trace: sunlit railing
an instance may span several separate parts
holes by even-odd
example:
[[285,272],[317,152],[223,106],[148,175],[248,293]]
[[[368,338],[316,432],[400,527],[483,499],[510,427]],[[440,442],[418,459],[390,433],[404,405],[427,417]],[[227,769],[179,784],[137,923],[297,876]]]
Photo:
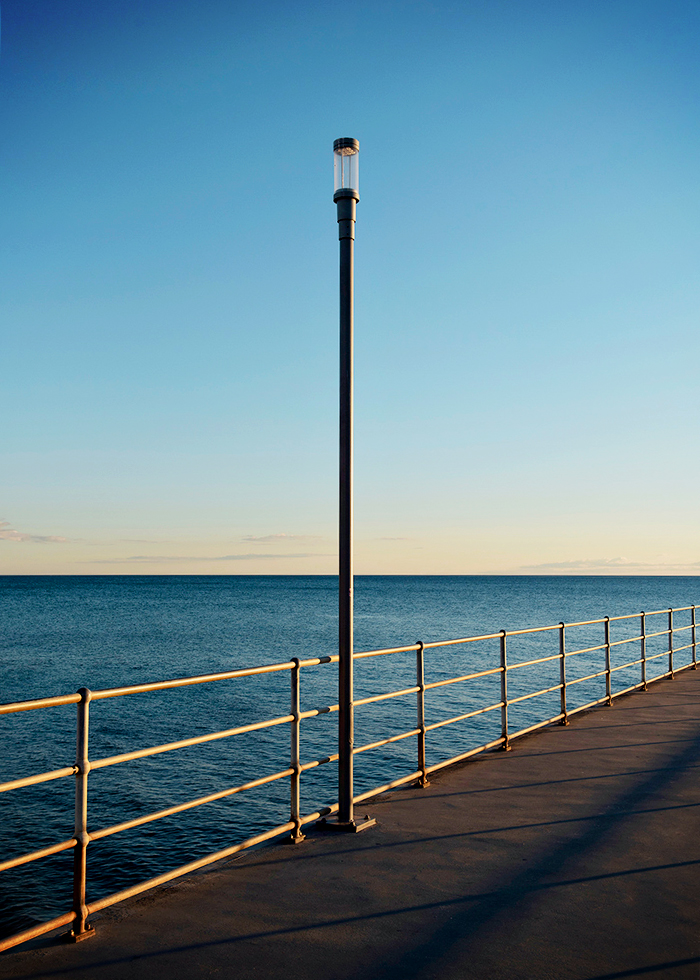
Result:
[[[302,816],[300,809],[300,785],[303,772],[338,760],[337,752],[302,764],[300,756],[300,728],[302,721],[340,710],[337,704],[301,711],[301,671],[339,662],[335,655],[173,680],[93,691],[83,687],[75,694],[0,705],[0,715],[77,704],[77,751],[75,764],[0,784],[1,792],[75,776],[75,829],[73,838],[0,862],[0,872],[73,849],[73,907],[66,913],[0,941],[0,951],[68,925],[76,942],[93,933],[88,916],[130,897],[270,839],[286,834],[294,843],[304,840],[302,827],[337,812],[337,803]],[[629,692],[646,689],[649,683],[674,676],[677,671],[696,667],[696,605],[672,609],[473,636],[357,653],[354,661],[412,652],[416,654],[415,685],[355,700],[354,708],[416,694],[417,704],[416,726],[353,749],[356,755],[413,737],[417,739],[416,770],[353,797],[356,803],[410,782],[427,785],[429,774],[491,748],[509,748],[511,740],[553,723],[567,724],[573,714],[601,705]],[[88,831],[88,776],[91,771],[200,744],[287,724],[290,728],[291,755],[287,767],[233,787],[95,831]],[[290,781],[290,820],[252,837],[140,883],[89,903],[86,897],[87,848],[88,843],[288,777]],[[89,702],[285,671],[289,673],[291,691],[289,712],[270,719],[100,759],[89,759]],[[429,766],[426,762],[426,743],[429,732],[494,711],[500,713],[500,736]],[[426,723],[426,692],[495,675],[500,678],[500,696],[495,702],[431,723]],[[499,661],[488,668],[425,683],[426,650],[486,642],[498,641]],[[515,732],[509,729],[508,707],[559,691],[559,712]],[[558,683],[509,698],[508,679],[516,671],[557,661]],[[508,638],[540,636],[553,638],[556,651],[540,657],[508,663]],[[604,694],[582,705],[568,706],[567,693],[575,685],[600,679]],[[600,669],[581,677],[567,679],[567,662],[584,654],[600,654]],[[602,642],[572,650],[566,647],[574,629],[602,627]],[[639,681],[621,690],[613,690],[613,674],[639,666]],[[638,620],[640,631],[620,639],[611,639],[611,624]],[[612,650],[635,643],[636,657],[622,664],[612,664]],[[660,652],[650,654],[648,643],[666,636],[668,645]],[[673,624],[676,613],[689,613],[689,624]],[[661,673],[649,674],[659,659],[665,661]],[[688,636],[690,642],[675,646],[678,634]],[[677,659],[683,651],[691,651],[680,664]],[[659,625],[659,616],[666,620],[662,629],[651,628]]]

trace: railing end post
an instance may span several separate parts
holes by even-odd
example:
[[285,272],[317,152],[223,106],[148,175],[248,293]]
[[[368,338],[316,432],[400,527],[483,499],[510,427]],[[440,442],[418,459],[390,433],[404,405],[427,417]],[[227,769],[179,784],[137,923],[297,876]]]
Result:
[[77,716],[75,782],[75,819],[74,834],[76,845],[73,854],[73,926],[65,938],[70,942],[79,942],[94,934],[94,929],[87,920],[89,912],[86,902],[86,878],[87,870],[86,853],[90,838],[87,830],[88,820],[88,776],[90,771],[89,752],[89,703],[93,695],[89,688],[84,687],[77,690],[81,700],[77,703]]
[[668,644],[669,666],[669,672],[671,681],[675,679],[674,660],[674,646],[673,642],[674,632],[673,607],[669,607],[668,614]]
[[611,682],[611,655],[610,632],[610,615],[604,616],[605,642],[605,673],[606,689],[607,707],[613,707],[613,700]]
[[508,671],[507,656],[507,632],[504,628],[499,631],[501,695],[501,732],[502,744],[500,747],[501,751],[511,751],[509,731],[508,712],[508,696],[507,675]]
[[697,670],[697,656],[696,633],[696,605],[692,604],[691,610],[692,648],[692,655],[691,670]]
[[569,726],[567,702],[566,656],[566,643],[565,638],[566,626],[563,621],[559,623],[559,640],[560,650],[559,654],[560,670],[560,711],[561,715],[560,726]]
[[290,781],[290,819],[294,825],[286,842],[290,844],[300,844],[305,838],[302,829],[300,809],[300,785],[302,770],[300,754],[301,693],[300,688],[300,658],[292,657],[293,668],[291,672],[291,697],[290,712],[293,718],[290,728],[291,751],[290,766],[292,773]]
[[418,755],[417,762],[421,775],[417,783],[418,787],[425,788],[430,785],[426,765],[426,733],[425,710],[425,682],[424,657],[425,643],[419,639],[416,643],[416,685],[418,689],[417,694],[417,726],[419,730],[418,737]]
[[641,634],[640,638],[641,644],[641,671],[642,691],[644,692],[648,691],[646,669],[646,614],[643,609],[640,613],[640,626]]

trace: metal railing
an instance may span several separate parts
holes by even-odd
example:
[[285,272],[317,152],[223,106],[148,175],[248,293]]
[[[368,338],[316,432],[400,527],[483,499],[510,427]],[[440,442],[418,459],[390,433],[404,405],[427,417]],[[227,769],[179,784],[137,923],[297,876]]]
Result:
[[[75,826],[73,838],[0,862],[0,872],[73,849],[73,907],[64,914],[1,940],[1,951],[70,924],[70,937],[76,942],[94,933],[87,918],[100,910],[265,841],[286,834],[294,844],[304,840],[303,827],[339,811],[337,802],[302,816],[300,808],[300,785],[303,772],[338,760],[338,752],[302,764],[300,753],[300,722],[340,710],[337,704],[301,711],[301,670],[339,662],[335,655],[179,679],[93,691],[83,687],[75,694],[0,705],[0,715],[77,704],[77,747],[75,764],[0,784],[0,793],[75,776]],[[353,797],[355,804],[411,782],[426,786],[430,774],[492,748],[509,749],[511,741],[553,723],[567,724],[573,714],[604,704],[612,705],[614,699],[697,665],[696,605],[672,609],[487,634],[356,653],[354,661],[416,652],[415,685],[353,700],[355,708],[416,694],[418,718],[414,727],[354,748],[353,756],[413,737],[417,739],[416,770]],[[290,759],[287,767],[242,784],[95,831],[88,831],[88,778],[91,771],[188,747],[286,724],[290,726]],[[88,843],[288,777],[290,781],[290,819],[259,834],[93,902],[86,901]],[[270,719],[126,753],[91,760],[89,756],[89,714],[92,701],[288,671],[290,675],[290,712]],[[429,766],[426,760],[427,733],[500,710],[500,735]],[[426,720],[426,693],[492,676],[500,678],[500,695],[495,702],[427,724]],[[477,643],[498,640],[499,662],[488,668],[425,683],[426,651]],[[509,707],[559,691],[559,712],[515,731],[509,729]],[[508,694],[508,677],[516,671],[558,661],[558,683],[513,697]],[[508,662],[508,638],[541,635],[554,634],[558,639],[556,652],[527,660]],[[572,686],[604,678],[604,694],[584,704],[569,707],[566,697]],[[581,677],[567,678],[567,661],[586,654],[602,654],[603,668]],[[566,648],[573,629],[603,627],[603,642],[572,650]],[[620,690],[613,691],[613,674],[639,666],[641,680]],[[611,624],[639,620],[639,633],[612,641]],[[629,644],[638,644],[639,655],[626,663],[612,665],[612,651]],[[649,654],[649,642],[665,636],[668,644],[661,652]],[[663,658],[668,669],[649,677],[649,666]],[[666,628],[648,630],[649,619],[666,616]],[[690,623],[676,626],[673,613],[689,613]],[[674,638],[689,631],[690,642],[676,647]],[[675,658],[684,651],[690,651],[689,659],[679,665]]]

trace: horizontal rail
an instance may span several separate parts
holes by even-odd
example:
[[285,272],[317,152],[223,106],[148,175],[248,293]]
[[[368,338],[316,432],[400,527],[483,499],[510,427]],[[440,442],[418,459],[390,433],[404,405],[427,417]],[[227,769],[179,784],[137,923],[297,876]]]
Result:
[[44,773],[26,777],[0,784],[0,793],[16,789],[39,784],[76,774],[78,768],[75,765]]
[[500,745],[504,744],[505,740],[502,736],[499,738],[461,754],[428,767],[426,767],[426,772],[430,774],[448,766],[465,760],[479,753]]
[[618,646],[637,641],[641,641],[642,637],[641,634],[635,636],[615,641],[610,643],[609,645],[612,649],[612,647]]
[[[605,617],[586,621],[568,622],[563,624],[565,628],[569,628],[593,625],[604,624],[606,620]],[[632,618],[639,618],[639,614],[628,614],[627,616],[615,617],[621,619]],[[612,621],[614,617],[610,617],[610,621]]]
[[[607,695],[568,710],[567,714],[569,717],[573,715],[590,709],[594,707],[602,705],[608,701]],[[616,696],[614,693],[612,697]]]
[[73,922],[76,917],[75,913],[71,911],[46,922],[39,924],[21,932],[0,940],[0,951],[3,951],[46,934],[54,931]]
[[[189,686],[221,680],[245,677],[290,670],[294,669],[295,664],[292,660],[278,663],[247,668],[241,668],[230,671],[204,675],[199,675],[160,682],[154,682],[96,691],[92,693],[92,700],[167,689],[177,687]],[[310,666],[328,663],[336,663],[340,660],[337,654],[330,656],[299,661],[299,667]]]
[[290,670],[294,669],[294,664],[290,661],[277,664],[261,666],[211,674],[133,685],[101,690],[92,692],[91,700],[98,700],[129,695],[137,693],[144,693],[196,685],[211,682]]
[[380,649],[376,650],[359,652],[353,653],[353,660],[358,660],[373,657],[389,655],[399,653],[415,651],[419,648],[417,644],[412,644],[407,646]]
[[591,652],[595,652],[606,649],[606,644],[599,644],[601,645],[593,646],[588,648],[584,648],[571,651],[566,651],[565,656],[570,657],[577,655]]
[[[339,804],[336,803],[320,809],[309,815],[300,818],[300,824],[303,826],[327,817],[339,811]],[[357,802],[356,798],[353,802]]]
[[417,728],[412,730],[401,733],[376,742],[367,744],[359,747],[353,748],[353,754],[361,753],[373,749],[378,748],[390,743],[399,741],[415,735],[420,734],[421,728]]
[[503,672],[501,666],[453,678],[432,682],[425,685],[425,690],[430,690],[449,685],[499,673]]
[[[216,681],[292,670],[296,667],[293,661],[279,663],[210,674],[119,687],[99,690],[91,692],[91,701],[110,698],[197,685]],[[80,694],[71,694],[4,704],[0,704],[0,714],[8,714],[48,707],[71,704],[81,702]],[[311,666],[329,663],[338,663],[339,659],[338,655],[301,660],[298,666]]]
[[89,839],[93,841],[167,817],[202,805],[229,797],[242,791],[258,787],[293,774],[294,770],[289,768],[280,772],[254,780],[236,787],[221,791],[178,805],[93,832],[89,833]]
[[487,640],[500,638],[501,632],[495,633],[483,634],[471,637],[465,637],[449,640],[432,641],[424,644],[424,649],[433,649],[456,644],[460,644],[476,642]]
[[640,658],[631,662],[620,665],[615,666],[610,669],[610,673],[611,673],[637,665],[641,664],[643,662]]
[[[614,693],[612,697],[619,697],[633,691],[640,690],[643,686],[643,681],[634,685],[632,685],[620,691]],[[659,679],[658,677],[654,680]]]
[[94,770],[117,764],[171,751],[182,748],[230,737],[234,735],[265,729],[294,721],[294,715],[286,715],[268,721],[254,723],[223,731],[148,748],[101,759],[90,763],[90,769]]
[[575,678],[570,680],[567,677],[567,687],[603,676],[605,676],[608,670],[603,670],[590,675],[579,678]]
[[[645,614],[646,616],[667,614],[669,612],[669,608],[658,610],[651,612],[646,612]],[[672,611],[677,612],[689,611],[693,609],[693,606],[687,606],[685,607],[674,607]]]
[[667,636],[673,632],[673,630],[667,629],[652,633],[646,633],[646,638],[647,640],[651,638],[662,636]]
[[556,631],[560,630],[561,626],[559,623],[546,626],[526,628],[504,632],[507,637],[537,633],[541,632]]
[[301,771],[305,771],[332,762],[338,761],[339,757],[339,753],[336,753],[314,761],[306,763],[301,765]]
[[681,652],[687,649],[691,649],[693,647],[693,643],[678,647],[674,647],[674,654],[680,653]]
[[[516,732],[510,736],[510,740],[521,737],[554,723],[560,721],[564,717],[562,713],[556,715],[527,727]],[[570,710],[567,714],[572,714]]]
[[[653,637],[658,636],[668,635],[670,631],[666,630],[657,633],[649,633],[637,635],[619,640],[614,641],[609,644],[610,648],[634,642],[638,642],[643,639],[647,640]],[[574,656],[578,654],[598,651],[606,648],[606,644],[602,644],[595,646],[566,652],[566,657]],[[674,627],[673,633],[679,632],[682,629],[687,629],[692,628],[692,624],[687,627]],[[692,648],[692,643],[682,648],[675,648],[676,650]],[[510,670],[513,665],[509,665]]]
[[121,891],[105,897],[87,905],[89,915],[129,898],[137,895],[182,876],[256,845],[272,839],[294,829],[295,824],[292,820],[238,844],[233,845],[160,875]]
[[75,703],[80,702],[80,695],[76,694],[58,696],[12,703],[8,703],[0,705],[0,714],[7,714]]
[[544,689],[514,698],[508,698],[508,704],[509,706],[544,694],[553,692],[561,689],[564,686],[560,683]]
[[359,803],[405,784],[421,777],[422,774],[420,770],[392,781],[382,786],[373,789],[354,797],[354,803]]
[[50,856],[75,847],[77,843],[77,839],[74,838],[10,859],[0,862],[0,871],[3,871]]
[[[471,643],[487,640],[500,638],[501,632],[497,633],[485,634],[475,636],[428,642],[423,644],[423,649],[432,649],[441,647]],[[383,656],[398,653],[416,651],[420,650],[420,644],[412,644],[406,646],[359,652],[353,654],[353,659],[361,659],[378,656]],[[545,630],[550,627],[544,627]]]
[[478,715],[503,707],[503,702],[497,702],[495,704],[460,715],[435,723],[426,726],[425,731],[431,731]]
[[527,661],[518,661],[508,664],[507,670],[511,671],[518,668],[530,666],[555,660],[559,660],[561,655],[558,653],[552,655]]
[[307,718],[315,717],[320,715],[339,711],[339,704],[328,706],[322,708],[312,709],[302,712],[301,711],[299,716],[300,720]]
[[377,695],[353,701],[353,706],[356,707],[386,700],[392,698],[409,694],[416,693],[421,689],[414,685],[413,687],[390,692],[385,694]]

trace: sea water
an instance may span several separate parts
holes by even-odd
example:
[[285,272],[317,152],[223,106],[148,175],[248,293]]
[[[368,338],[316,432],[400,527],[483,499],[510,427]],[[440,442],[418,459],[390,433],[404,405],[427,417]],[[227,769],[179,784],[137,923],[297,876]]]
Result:
[[[119,686],[332,654],[337,649],[337,579],[324,576],[0,576],[0,654],[3,702]],[[355,650],[368,650],[638,612],[693,604],[699,600],[697,577],[590,576],[360,576],[355,583]],[[272,728],[94,771],[90,776],[89,830],[96,830],[285,769],[289,763],[289,725]],[[287,821],[289,813],[289,783],[286,779],[89,844],[88,855],[88,902]],[[290,674],[286,672],[93,702],[90,721],[90,758],[95,759],[288,714]],[[0,717],[0,782],[73,764],[75,752],[75,705]],[[0,795],[0,856],[9,857],[72,837],[74,780],[68,778]],[[57,915],[71,908],[71,851],[0,874],[0,921],[4,935]],[[499,676],[439,688],[425,695],[428,725],[500,701]],[[428,765],[446,759],[500,736],[500,710],[428,733]],[[356,793],[416,770],[416,739],[411,738],[356,756]],[[427,682],[499,666],[498,640],[425,651]],[[355,697],[366,697],[415,684],[415,652],[355,662]],[[415,727],[415,694],[356,709],[356,746]],[[337,702],[337,666],[324,665],[301,670],[303,711]],[[309,719],[302,724],[302,763],[337,751],[336,712]],[[302,812],[309,813],[337,799],[335,763],[306,772],[302,779]],[[510,698],[559,683],[557,660],[509,673]],[[513,731],[557,714],[560,694],[554,692],[510,707],[509,724]],[[557,653],[558,631],[508,639],[510,663]],[[566,661],[570,679],[604,669],[600,651]],[[604,694],[604,677],[570,688],[569,706],[586,703]],[[601,644],[603,635],[599,626],[575,628],[567,637],[567,649]],[[639,682],[638,665],[614,673],[614,691]],[[613,665],[639,658],[637,641],[613,649]],[[613,625],[615,640],[639,635],[639,618]],[[649,642],[649,655],[664,649],[666,637]],[[665,629],[666,617],[656,617],[648,632]],[[666,669],[663,658],[650,669],[650,676]],[[688,631],[675,644],[690,642]]]

